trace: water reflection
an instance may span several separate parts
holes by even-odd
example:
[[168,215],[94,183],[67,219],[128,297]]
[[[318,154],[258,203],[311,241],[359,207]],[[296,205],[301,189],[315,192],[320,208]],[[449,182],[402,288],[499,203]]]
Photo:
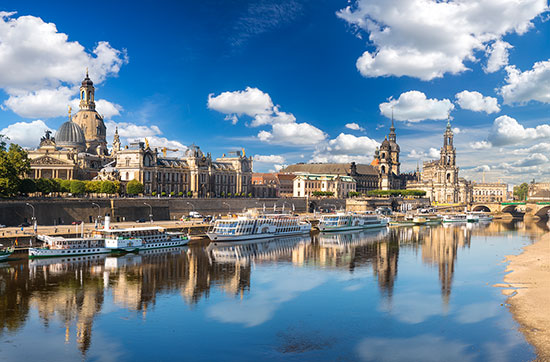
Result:
[[[430,227],[393,228],[359,232],[318,234],[311,238],[291,237],[255,242],[230,243],[212,243],[207,246],[180,247],[167,250],[152,250],[142,254],[129,254],[117,257],[101,255],[80,257],[13,261],[0,264],[0,339],[6,333],[16,335],[32,318],[32,312],[36,311],[39,320],[46,329],[53,322],[65,327],[64,339],[57,342],[59,348],[74,341],[82,355],[86,355],[92,344],[94,322],[100,314],[119,309],[136,312],[142,319],[154,310],[160,295],[179,295],[184,304],[193,308],[202,301],[208,300],[212,292],[219,292],[229,298],[209,307],[206,313],[210,318],[221,322],[240,323],[248,327],[260,325],[271,319],[281,305],[326,282],[330,273],[337,272],[340,277],[371,270],[387,310],[413,308],[400,318],[405,323],[419,323],[438,312],[432,309],[423,317],[421,310],[431,296],[420,294],[393,301],[401,253],[420,255],[422,264],[437,270],[443,306],[449,304],[459,250],[471,248],[472,236],[504,235],[519,232],[533,238],[549,230],[546,223],[494,222],[487,224],[476,224]],[[479,310],[493,310],[490,305],[480,303],[483,307],[472,305],[462,307],[459,318],[465,323],[474,323],[484,318]],[[393,341],[373,338],[360,342],[359,355],[377,356],[371,347],[391,348]],[[275,268],[278,263],[302,270],[301,279],[293,279],[289,271]],[[251,290],[254,273],[258,273],[257,290]],[[426,336],[401,340],[415,344]],[[460,350],[463,346],[453,342],[448,351]],[[264,265],[269,268],[269,274],[257,272]],[[347,290],[352,291],[362,287],[350,285]],[[262,283],[269,284],[269,288],[262,289]],[[249,298],[244,304],[239,301]]]

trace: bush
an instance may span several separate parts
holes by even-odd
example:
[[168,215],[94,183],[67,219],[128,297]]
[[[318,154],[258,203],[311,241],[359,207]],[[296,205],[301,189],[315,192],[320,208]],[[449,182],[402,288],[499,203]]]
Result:
[[95,181],[90,181],[86,182],[85,187],[85,191],[88,193],[100,193],[101,191],[102,183],[101,181],[93,180]]
[[101,184],[100,191],[101,193],[110,194],[115,194],[117,190],[116,189],[116,185],[111,181],[102,181]]
[[183,197],[183,192],[180,191],[178,194],[179,197]]
[[356,197],[361,196],[361,193],[359,192],[351,191],[349,192],[348,193],[348,197]]
[[75,195],[77,195],[84,194],[86,190],[86,187],[84,182],[79,180],[71,180],[70,185],[70,192]]
[[221,197],[225,197],[225,192],[221,192]]
[[174,197],[176,194],[173,190],[170,194],[171,197]]
[[368,197],[369,196],[414,196],[421,197],[426,195],[426,191],[420,190],[372,190],[367,192]]
[[162,191],[161,194],[162,197],[165,197],[166,196],[166,192],[164,191]]
[[315,191],[311,194],[314,196],[318,197],[322,197],[324,196],[329,197],[334,196],[334,192],[328,191]]
[[35,181],[36,188],[38,192],[42,193],[44,195],[48,194],[52,192],[57,192],[60,188],[58,183],[53,180],[49,179],[40,178]]
[[232,197],[232,193],[227,193],[227,197],[230,198]]
[[64,192],[66,193],[70,192],[70,184],[71,180],[60,180],[59,182],[60,188],[60,192]]
[[135,195],[142,194],[144,191],[144,185],[138,181],[136,180],[131,180],[126,186],[126,193],[130,195]]
[[252,193],[249,193],[248,196],[250,199],[252,197]]
[[27,195],[31,193],[33,193],[37,191],[36,182],[32,179],[24,179],[20,182],[19,189],[20,193]]
[[156,196],[157,194],[156,190],[155,192],[154,190],[152,193],[152,196]]

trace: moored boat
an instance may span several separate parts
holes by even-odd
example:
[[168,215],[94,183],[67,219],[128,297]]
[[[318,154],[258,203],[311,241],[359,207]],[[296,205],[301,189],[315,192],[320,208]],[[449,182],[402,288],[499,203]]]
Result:
[[0,250],[0,261],[3,261],[10,257],[13,252],[14,249],[12,248],[7,248]]
[[91,237],[67,238],[56,236],[38,235],[37,238],[45,243],[43,247],[33,247],[29,248],[29,258],[59,257],[62,256],[76,256],[107,253],[111,252],[111,250],[105,247],[105,243],[103,238],[95,236]]
[[261,214],[257,215],[249,214],[245,214],[233,218],[216,220],[207,232],[207,236],[213,241],[234,241],[256,239],[305,234],[311,232],[311,224],[306,221],[302,221],[299,217],[286,214]]
[[324,232],[341,231],[366,229],[371,228],[386,227],[388,224],[388,219],[380,215],[372,214],[342,213],[337,213],[335,214],[323,215],[320,219],[318,227],[320,231]]
[[493,219],[494,218],[490,215],[486,213],[477,211],[478,212],[474,211],[467,214],[467,218],[468,222],[485,222],[492,221]]
[[448,215],[444,215],[443,218],[443,223],[463,223],[468,221],[467,219],[467,215],[465,214],[450,214]]

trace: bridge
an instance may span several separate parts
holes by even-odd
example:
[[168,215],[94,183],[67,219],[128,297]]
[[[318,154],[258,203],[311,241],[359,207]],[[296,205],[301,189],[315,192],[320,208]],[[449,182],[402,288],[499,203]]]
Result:
[[550,201],[543,201],[539,202],[529,201],[523,202],[496,202],[474,203],[468,208],[472,211],[480,211],[489,212],[494,214],[503,213],[507,213],[516,216],[520,216],[537,217],[543,219],[547,218],[550,210]]

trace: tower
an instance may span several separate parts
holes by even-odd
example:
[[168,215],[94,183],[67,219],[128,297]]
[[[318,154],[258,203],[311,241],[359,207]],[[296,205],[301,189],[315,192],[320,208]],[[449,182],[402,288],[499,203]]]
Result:
[[444,142],[440,152],[441,158],[441,164],[447,166],[454,167],[456,164],[456,150],[453,145],[453,140],[454,136],[451,127],[450,120],[448,119],[447,125],[446,129],[444,133]]
[[116,127],[113,142],[113,153],[115,154],[119,152],[121,148],[121,144],[118,132],[118,127]]
[[396,141],[396,134],[395,130],[393,114],[393,109],[392,111],[392,115],[390,131],[388,138],[390,144],[391,168],[392,173],[399,177],[400,171],[400,162],[399,160],[400,148]]
[[92,80],[89,78],[88,71],[86,71],[86,76],[81,85],[80,90],[80,99],[79,110],[72,120],[83,130],[85,136],[86,146],[86,153],[102,156],[107,156],[108,154],[106,135],[106,127],[104,123],[103,118],[95,109],[95,89]]

